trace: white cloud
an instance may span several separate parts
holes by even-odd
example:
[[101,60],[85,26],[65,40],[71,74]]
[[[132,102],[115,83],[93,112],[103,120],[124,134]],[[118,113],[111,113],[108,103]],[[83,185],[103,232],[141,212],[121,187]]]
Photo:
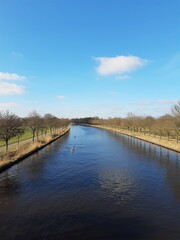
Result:
[[25,76],[21,76],[15,73],[1,72],[0,73],[0,80],[24,80],[27,78]]
[[18,94],[22,94],[26,91],[25,90],[24,86],[20,85],[10,82],[8,81],[18,81],[25,80],[26,78],[25,76],[21,76],[15,73],[4,72],[0,72],[0,95],[7,95]]
[[25,91],[24,86],[15,84],[14,83],[10,83],[2,81],[0,81],[0,95],[6,95],[19,94],[23,94]]
[[61,100],[65,99],[65,96],[57,96],[57,98]]
[[99,63],[99,65],[96,69],[99,75],[105,76],[115,74],[119,74],[123,76],[121,77],[126,76],[127,78],[127,75],[124,75],[124,74],[135,70],[142,67],[148,63],[148,60],[144,59],[139,58],[141,57],[133,56],[125,56],[121,55],[123,56],[109,57],[99,57],[94,59]]

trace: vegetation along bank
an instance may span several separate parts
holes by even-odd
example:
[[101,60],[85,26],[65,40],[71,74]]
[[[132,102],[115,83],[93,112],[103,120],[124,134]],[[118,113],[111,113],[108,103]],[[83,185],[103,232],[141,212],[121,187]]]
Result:
[[101,119],[97,117],[91,118],[87,118],[73,119],[72,122],[78,124],[85,124],[114,131],[124,134],[158,145],[175,151],[180,152],[180,101],[171,108],[171,113],[155,118],[151,116],[138,116],[128,112],[127,117],[123,118],[118,117],[114,118],[105,119]]
[[[8,111],[0,114],[0,138],[1,142],[0,151],[0,172],[1,172],[18,162],[22,160],[46,146],[59,138],[68,132],[70,128],[68,119],[60,119],[50,114],[46,114],[43,118],[35,111],[31,112],[26,118],[20,118],[14,114],[13,114]],[[8,143],[11,141],[11,144]]]

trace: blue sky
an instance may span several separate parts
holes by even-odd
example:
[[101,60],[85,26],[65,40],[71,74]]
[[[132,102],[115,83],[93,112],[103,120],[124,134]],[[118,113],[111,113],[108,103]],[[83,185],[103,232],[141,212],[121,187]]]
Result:
[[0,0],[0,110],[9,110],[21,116],[26,116],[31,110],[36,110],[41,114],[50,113],[60,117],[78,117],[97,116],[105,118],[110,117],[124,117],[129,112],[139,115],[149,115],[158,116],[170,112],[171,106],[180,99],[180,0],[153,0],[149,1],[141,0],[45,0]]

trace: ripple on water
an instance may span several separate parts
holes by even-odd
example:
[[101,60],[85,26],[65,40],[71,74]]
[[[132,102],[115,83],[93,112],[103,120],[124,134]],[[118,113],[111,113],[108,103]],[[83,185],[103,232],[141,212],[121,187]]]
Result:
[[[98,129],[81,126],[74,126],[68,135],[39,152],[0,175],[0,233],[3,240],[10,239],[91,239],[132,239],[175,240],[180,239],[179,221],[180,217],[180,155],[136,139]],[[76,150],[71,151],[74,145]]]

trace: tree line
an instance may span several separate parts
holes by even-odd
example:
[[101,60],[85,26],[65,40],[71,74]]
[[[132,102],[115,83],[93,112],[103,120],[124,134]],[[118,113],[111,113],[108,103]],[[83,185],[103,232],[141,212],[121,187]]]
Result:
[[178,142],[180,137],[180,100],[178,103],[174,105],[171,109],[171,114],[166,114],[157,118],[155,118],[151,116],[138,116],[132,113],[128,113],[126,117],[125,118],[117,117],[115,118],[101,119],[97,117],[93,117],[81,118],[72,119],[72,123],[81,124],[102,125],[108,126],[119,129],[124,130],[135,133],[140,133],[146,135],[157,136],[161,138],[165,136],[168,140],[172,139],[176,139],[177,143]]
[[33,111],[28,114],[28,116],[23,118],[19,117],[15,114],[8,111],[4,111],[6,112],[0,112],[0,140],[5,142],[6,150],[7,152],[8,150],[9,140],[15,137],[17,137],[19,143],[20,136],[21,137],[27,130],[31,131],[32,135],[32,141],[34,141],[36,136],[38,140],[38,138],[39,134],[44,135],[42,134],[46,135],[48,131],[53,136],[62,127],[68,126],[69,122],[69,119],[63,118],[60,119],[53,115],[48,113],[43,116],[40,115],[37,111]]
[[32,141],[41,134],[42,135],[46,135],[48,131],[52,136],[61,128],[68,125],[70,123],[80,124],[103,125],[111,127],[129,131],[135,133],[140,133],[146,135],[150,135],[159,136],[160,138],[165,137],[169,140],[174,138],[179,143],[180,133],[180,101],[171,108],[171,114],[166,114],[157,118],[150,116],[138,116],[132,113],[128,113],[125,118],[120,117],[112,118],[105,119],[97,117],[76,118],[70,120],[66,118],[58,118],[52,114],[48,113],[42,116],[36,111],[30,112],[27,117],[22,118],[17,116],[17,115],[8,111],[0,112],[0,140],[5,141],[6,151],[8,151],[9,140],[17,136],[18,142],[21,137],[27,130],[31,131],[32,137]]

